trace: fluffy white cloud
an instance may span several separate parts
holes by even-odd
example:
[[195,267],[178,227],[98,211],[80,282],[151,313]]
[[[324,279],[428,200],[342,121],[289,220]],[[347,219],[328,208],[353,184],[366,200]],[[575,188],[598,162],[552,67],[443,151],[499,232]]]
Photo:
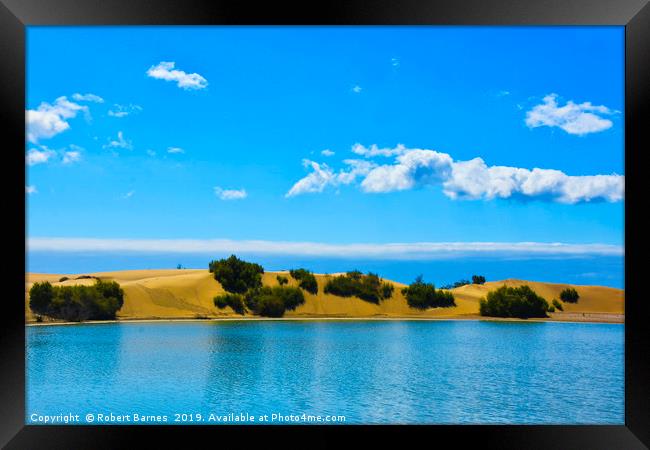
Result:
[[247,198],[247,193],[245,189],[236,190],[234,189],[224,189],[218,186],[214,188],[214,192],[216,196],[222,200],[238,200]]
[[27,138],[30,142],[35,143],[42,139],[50,138],[70,128],[70,126],[67,120],[75,117],[79,111],[88,113],[87,107],[70,101],[64,96],[56,99],[53,105],[43,101],[36,110],[26,110]]
[[443,184],[445,194],[451,198],[481,199],[506,198],[517,196],[532,198],[545,198],[563,203],[569,203],[588,202],[594,200],[604,200],[612,202],[621,201],[624,196],[624,176],[618,175],[570,176],[558,170],[535,168],[531,170],[504,166],[494,166],[488,167],[480,157],[469,161],[454,163],[452,177]]
[[355,182],[357,178],[367,175],[377,165],[369,161],[352,159],[343,160],[348,169],[341,169],[338,173],[334,171],[326,164],[321,164],[305,159],[302,165],[313,170],[309,174],[294,184],[284,197],[291,197],[307,193],[317,193],[322,192],[326,187],[331,186],[335,187],[341,185],[346,185]]
[[28,194],[34,194],[38,192],[36,186],[32,185],[29,185],[25,186],[25,193]]
[[117,135],[117,139],[113,140],[109,140],[109,143],[104,145],[103,148],[107,149],[116,148],[120,148],[127,149],[131,150],[133,148],[132,144],[130,140],[125,139],[122,131],[118,131]]
[[163,80],[176,82],[178,87],[187,90],[195,90],[207,88],[208,82],[204,77],[197,73],[187,73],[181,70],[175,69],[175,62],[167,62],[163,61],[156,65],[149,68],[146,73],[150,77]]
[[131,104],[127,105],[114,104],[112,108],[108,111],[108,115],[112,117],[122,118],[134,113],[142,111],[142,107],[138,105]]
[[525,123],[531,128],[539,127],[543,126],[558,127],[570,134],[579,135],[585,135],[591,133],[603,131],[610,128],[613,124],[611,120],[601,117],[601,115],[610,115],[615,112],[602,105],[599,106],[593,105],[589,102],[577,104],[572,101],[568,101],[564,106],[559,106],[557,100],[559,95],[555,94],[549,94],[543,98],[543,103],[535,106],[531,110],[526,113]]
[[47,163],[52,157],[56,155],[56,152],[42,145],[40,150],[33,148],[28,151],[25,158],[27,165],[31,166],[39,164]]
[[447,154],[430,150],[414,149],[397,156],[396,164],[379,166],[369,172],[360,185],[365,192],[387,192],[411,189],[417,186],[437,184],[449,177],[452,169],[452,158]]
[[183,149],[179,147],[168,147],[167,152],[171,154],[180,154],[185,153],[184,149]]
[[570,204],[582,202],[599,201],[617,202],[624,199],[624,176],[616,174],[604,175],[570,176],[558,170],[535,168],[531,169],[503,166],[489,166],[480,158],[464,161],[454,161],[449,154],[426,149],[408,149],[402,146],[391,149],[366,148],[357,144],[352,152],[366,156],[370,155],[379,156],[397,155],[392,164],[379,165],[367,160],[344,160],[347,168],[336,172],[327,165],[305,160],[304,165],[313,171],[293,185],[285,196],[289,197],[301,194],[322,192],[326,187],[353,183],[362,178],[360,186],[364,192],[373,193],[400,191],[429,186],[442,186],[444,194],[452,199],[467,199],[524,198],[544,200]]
[[332,156],[336,153],[328,149],[326,149],[320,152],[324,156]]
[[100,103],[104,103],[104,99],[101,97],[91,93],[85,94],[76,93],[72,95],[72,98],[77,101],[88,102]]
[[620,256],[624,255],[624,247],[619,245],[599,244],[578,244],[531,242],[432,242],[410,243],[364,243],[334,244],[310,242],[262,241],[239,241],[220,239],[108,239],[86,238],[28,237],[26,247],[33,251],[81,252],[85,251],[100,252],[154,252],[177,253],[247,253],[260,254],[332,256],[342,258],[370,258],[415,260],[422,259],[444,259],[471,256],[493,255],[519,257],[557,257],[599,255]]

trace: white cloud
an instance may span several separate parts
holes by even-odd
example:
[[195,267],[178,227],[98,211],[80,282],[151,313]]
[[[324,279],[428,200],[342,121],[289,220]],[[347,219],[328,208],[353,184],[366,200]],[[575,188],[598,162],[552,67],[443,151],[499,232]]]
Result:
[[355,93],[360,93],[363,89],[359,85],[355,85],[351,90]]
[[127,105],[114,104],[112,109],[108,110],[108,115],[112,117],[122,118],[134,113],[142,111],[142,107],[138,105],[131,104]]
[[431,150],[413,149],[400,155],[396,159],[396,164],[379,166],[372,170],[362,182],[361,186],[364,191],[373,193],[406,190],[417,186],[437,184],[449,177],[453,161],[449,155]]
[[151,149],[147,149],[146,152],[149,156],[153,157],[156,156],[156,152],[155,151]]
[[88,107],[69,101],[65,95],[56,99],[53,105],[43,101],[36,110],[26,110],[27,137],[30,142],[35,143],[42,139],[48,139],[71,128],[67,120],[75,117],[79,111],[88,114]]
[[543,103],[535,106],[531,110],[527,112],[525,122],[528,127],[532,128],[544,126],[554,127],[558,127],[570,134],[579,135],[585,135],[591,133],[603,131],[611,128],[613,124],[611,120],[601,117],[601,115],[610,115],[616,113],[603,105],[597,106],[593,105],[589,102],[577,104],[572,101],[568,101],[564,106],[559,106],[557,100],[559,95],[555,94],[549,94],[543,98]]
[[395,58],[391,58],[391,65],[396,68],[398,68],[400,66],[400,62],[399,59],[394,57]]
[[123,195],[122,198],[127,199],[131,198],[134,194],[135,192],[136,191],[132,190]]
[[324,149],[326,150],[322,150],[321,153],[324,156],[328,156],[326,157],[332,156],[336,153],[328,149]]
[[80,161],[81,159],[81,153],[78,151],[65,151],[63,155],[63,161],[62,159],[63,164],[69,164]]
[[39,164],[47,163],[52,157],[56,155],[56,152],[44,146],[41,146],[41,150],[33,148],[28,151],[25,158],[27,165],[31,166]]
[[208,84],[207,80],[202,76],[197,73],[193,73],[189,74],[181,70],[175,69],[175,62],[166,62],[162,61],[157,65],[150,67],[146,73],[150,77],[170,81],[175,81],[178,87],[187,90],[194,90],[206,88]]
[[436,242],[402,243],[362,243],[338,244],[307,242],[266,241],[254,240],[240,241],[221,239],[196,240],[192,239],[125,239],[30,237],[27,241],[27,248],[32,251],[81,252],[85,251],[100,252],[113,252],[117,251],[132,252],[201,253],[238,253],[316,256],[322,257],[400,259],[408,260],[443,259],[472,256],[476,256],[545,257],[575,257],[596,255],[611,256],[624,256],[624,246],[604,244],[579,244],[532,242]]
[[124,138],[122,131],[118,131],[117,135],[117,139],[108,141],[110,142],[102,147],[106,149],[115,148],[121,148],[125,149],[132,150],[133,148],[131,141]]
[[104,103],[104,99],[101,97],[91,93],[85,94],[83,95],[79,93],[72,94],[72,98],[77,101],[88,102],[100,103]]
[[352,146],[352,152],[359,155],[369,158],[380,156],[384,156],[386,157],[399,155],[404,154],[407,150],[405,146],[399,143],[395,148],[378,148],[378,146],[374,144],[368,148],[358,143],[357,143]]
[[25,186],[25,193],[28,194],[33,194],[38,193],[36,186],[32,185],[29,185]]
[[346,185],[355,182],[358,177],[367,175],[376,164],[368,161],[349,159],[343,161],[349,169],[343,169],[336,173],[326,164],[320,164],[310,160],[304,159],[303,166],[313,169],[309,174],[294,184],[290,190],[285,195],[285,197],[291,197],[307,193],[319,193],[329,186],[333,186]]
[[618,202],[624,199],[624,176],[616,174],[602,175],[570,176],[558,170],[535,168],[531,169],[503,166],[489,166],[480,158],[464,161],[454,161],[449,154],[426,149],[408,149],[401,145],[393,149],[379,149],[375,146],[367,148],[358,144],[353,147],[354,153],[366,156],[396,156],[393,164],[379,165],[367,160],[344,160],[348,168],[336,172],[327,165],[307,160],[302,163],[313,171],[294,184],[285,197],[290,197],[301,194],[323,192],[326,187],[354,183],[358,178],[362,178],[360,186],[363,191],[369,193],[382,193],[407,190],[429,186],[441,186],[445,195],[452,199],[487,200],[506,198],[536,199],[570,204],[594,201]]
[[179,147],[168,147],[167,152],[171,154],[180,154],[185,153],[184,149],[183,149]]
[[234,189],[223,189],[220,187],[214,187],[214,192],[216,196],[222,200],[238,200],[247,198],[247,193],[245,189],[236,190]]

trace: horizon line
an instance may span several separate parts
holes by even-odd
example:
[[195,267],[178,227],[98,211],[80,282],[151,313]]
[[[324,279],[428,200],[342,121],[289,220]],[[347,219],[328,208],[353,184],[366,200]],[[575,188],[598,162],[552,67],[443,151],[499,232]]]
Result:
[[153,239],[50,237],[31,237],[26,239],[26,251],[79,252],[131,252],[154,253],[230,253],[336,257],[348,259],[352,258],[387,259],[413,259],[417,260],[469,256],[517,255],[552,256],[624,256],[624,245],[594,243],[586,244],[575,244],[556,242],[424,242],[402,243],[358,243],[338,244],[303,241],[241,240],[221,239]]

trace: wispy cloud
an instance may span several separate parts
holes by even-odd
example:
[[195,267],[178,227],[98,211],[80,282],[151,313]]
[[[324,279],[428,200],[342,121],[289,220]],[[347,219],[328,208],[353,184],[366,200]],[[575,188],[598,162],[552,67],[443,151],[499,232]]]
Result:
[[86,102],[100,103],[104,103],[104,99],[101,97],[97,95],[91,93],[85,94],[76,93],[72,95],[72,97],[75,101]]
[[488,166],[481,157],[466,161],[454,161],[449,154],[427,149],[409,149],[402,145],[392,148],[381,149],[374,145],[368,148],[356,143],[351,151],[366,157],[391,156],[395,158],[392,164],[377,164],[371,161],[359,160],[344,160],[347,167],[336,172],[327,165],[307,160],[302,163],[312,171],[292,186],[285,196],[290,197],[302,194],[323,192],[326,187],[352,183],[361,177],[360,188],[365,193],[383,193],[408,190],[430,186],[441,186],[444,194],[452,199],[487,200],[498,198],[523,198],[553,201],[570,204],[594,201],[618,202],[624,199],[624,176],[616,174],[602,175],[570,176],[558,170],[537,168],[531,169],[503,166]]
[[361,86],[357,85],[356,85],[350,90],[355,93],[357,94],[361,92],[363,90]]
[[369,243],[336,244],[309,242],[209,239],[202,240],[190,239],[125,239],[30,237],[27,241],[28,251],[84,252],[88,251],[99,252],[206,253],[239,253],[316,256],[321,257],[353,258],[402,259],[408,260],[439,259],[473,256],[551,257],[588,256],[596,255],[607,256],[624,256],[623,246],[596,243],[590,244],[549,243],[535,242],[467,242]]
[[168,147],[167,152],[167,153],[174,154],[180,154],[185,153],[185,150],[179,147]]
[[178,87],[187,90],[195,90],[207,88],[208,82],[204,77],[197,73],[187,73],[181,70],[175,69],[175,62],[167,62],[163,61],[156,65],[149,68],[146,73],[150,77],[163,80],[176,82]]
[[75,117],[79,111],[88,114],[88,107],[69,101],[65,95],[56,99],[53,104],[42,102],[36,110],[26,110],[27,139],[34,144],[43,139],[48,139],[69,129],[70,127],[68,120]]
[[322,150],[321,153],[322,155],[327,157],[332,156],[336,153],[328,149],[324,149],[326,150]]
[[394,57],[392,58],[391,59],[391,64],[394,68],[398,68],[400,65],[400,60],[398,58]]
[[152,157],[156,156],[156,152],[155,151],[151,149],[147,149],[146,151],[147,155],[148,155]]
[[214,192],[217,197],[222,200],[239,200],[247,198],[248,195],[245,189],[224,189],[218,186],[214,188]]
[[589,102],[577,104],[572,101],[568,101],[565,105],[561,106],[558,103],[558,94],[549,94],[543,98],[543,103],[537,105],[527,112],[525,122],[528,127],[533,128],[544,126],[553,127],[557,127],[570,134],[577,135],[583,135],[603,131],[611,128],[613,124],[611,120],[607,119],[601,116],[614,114],[616,112],[603,105],[597,106]]
[[120,148],[125,149],[132,150],[133,148],[132,141],[125,139],[122,131],[118,131],[117,138],[113,140],[109,140],[109,142],[102,147],[108,149]]
[[65,151],[63,154],[62,164],[69,164],[80,161],[81,159],[81,152],[79,151]]
[[123,195],[122,198],[127,199],[131,198],[135,193],[135,192],[136,191],[132,190]]
[[36,186],[32,185],[29,185],[25,186],[25,193],[29,195],[34,194],[38,192]]
[[112,108],[108,111],[108,115],[112,117],[121,118],[128,116],[128,115],[142,111],[142,107],[138,105],[131,104],[127,105],[114,104]]

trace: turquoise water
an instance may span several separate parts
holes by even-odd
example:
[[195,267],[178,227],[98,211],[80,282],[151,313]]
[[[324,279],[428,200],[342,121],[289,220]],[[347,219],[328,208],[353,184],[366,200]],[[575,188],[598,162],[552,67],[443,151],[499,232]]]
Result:
[[134,323],[27,327],[27,364],[26,423],[47,423],[130,423],[205,424],[234,423],[313,423],[319,420],[340,423],[475,424],[624,424],[624,326],[617,324],[534,323],[505,323],[470,321],[240,321],[236,322]]

